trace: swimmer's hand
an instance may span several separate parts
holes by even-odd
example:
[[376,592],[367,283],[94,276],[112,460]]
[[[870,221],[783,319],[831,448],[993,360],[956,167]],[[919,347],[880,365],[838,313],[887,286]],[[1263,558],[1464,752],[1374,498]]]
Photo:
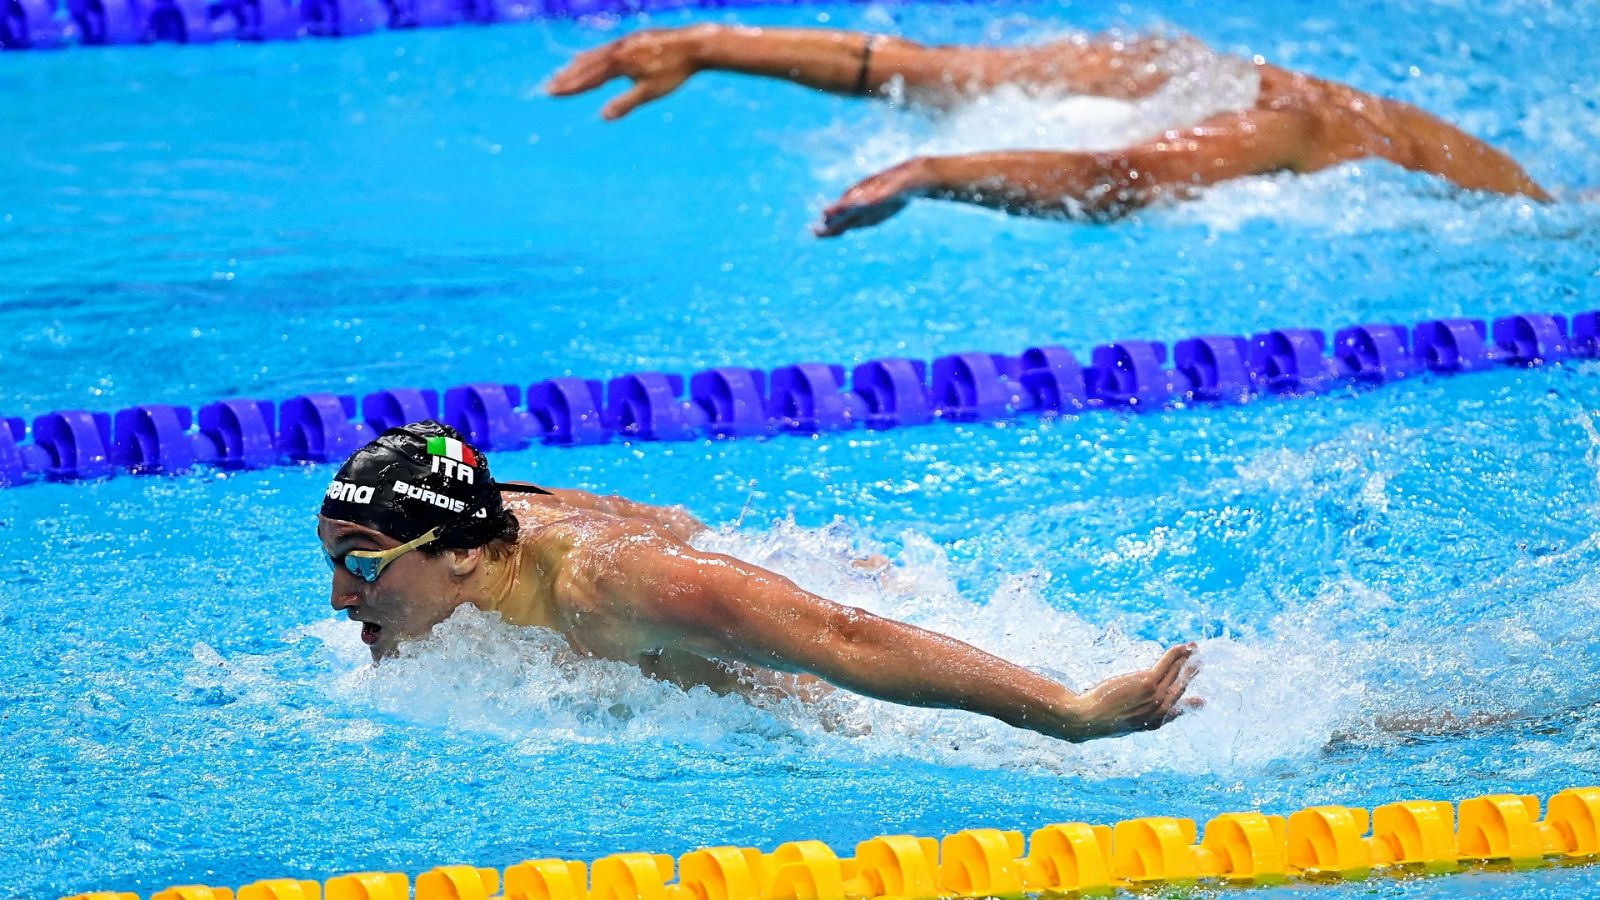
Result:
[[851,230],[876,225],[899,213],[914,198],[928,196],[933,185],[926,159],[919,156],[863,180],[843,194],[839,200],[824,210],[822,222],[812,228],[817,237],[834,237]]
[[1112,737],[1159,728],[1188,709],[1202,704],[1196,697],[1183,701],[1184,694],[1197,669],[1191,659],[1196,645],[1189,643],[1173,647],[1150,669],[1107,679],[1077,696],[1072,740]]
[[600,113],[606,120],[616,120],[643,104],[660,98],[670,93],[701,68],[700,49],[704,32],[698,28],[669,29],[653,29],[637,32],[598,48],[579,54],[547,83],[546,90],[551,96],[571,96],[595,89],[618,77],[627,77],[633,81],[632,87],[606,104]]

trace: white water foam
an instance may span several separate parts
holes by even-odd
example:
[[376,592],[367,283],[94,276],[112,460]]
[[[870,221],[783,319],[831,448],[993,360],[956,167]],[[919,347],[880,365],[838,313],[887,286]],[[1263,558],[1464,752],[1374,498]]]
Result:
[[1493,236],[1563,239],[1591,228],[1600,217],[1600,206],[1591,198],[1573,197],[1571,202],[1543,204],[1524,197],[1465,192],[1432,175],[1408,172],[1383,160],[1362,160],[1308,174],[1278,173],[1231,180],[1209,187],[1191,201],[1162,205],[1157,213],[1176,224],[1200,224],[1215,232],[1231,232],[1258,220],[1274,220],[1313,228],[1331,235],[1356,236],[1387,232],[1425,231],[1439,242],[1473,246]]
[[[1515,555],[1484,563],[1463,586],[1414,591],[1406,603],[1347,574],[1326,587],[1309,603],[1291,606],[1260,632],[1273,643],[1328,659],[1323,673],[1308,676],[1320,687],[1341,693],[1338,734],[1374,743],[1419,734],[1446,734],[1464,727],[1530,721],[1574,711],[1597,701],[1588,654],[1574,651],[1600,639],[1600,574],[1595,573],[1595,536],[1544,553]],[[1211,488],[1220,494],[1270,492],[1320,507],[1333,503],[1344,517],[1343,545],[1329,549],[1341,556],[1371,534],[1420,534],[1435,527],[1427,506],[1397,499],[1390,484],[1399,460],[1420,452],[1423,442],[1440,439],[1439,433],[1361,424],[1348,429],[1334,439],[1300,451],[1270,448],[1239,465],[1235,479],[1219,479]],[[1587,463],[1600,477],[1600,432],[1593,428],[1594,413],[1578,406],[1572,421],[1590,440]]]
[[[1256,770],[1275,760],[1315,753],[1349,719],[1362,686],[1358,676],[1332,679],[1323,642],[1292,630],[1280,639],[1252,645],[1222,636],[1201,642],[1202,669],[1191,692],[1208,703],[1156,733],[1077,745],[1062,743],[968,713],[906,708],[841,692],[809,705],[793,698],[752,701],[699,689],[686,691],[645,677],[633,665],[578,657],[551,631],[508,626],[495,616],[464,607],[426,639],[405,646],[400,656],[373,667],[350,624],[328,619],[299,633],[322,643],[337,674],[329,689],[340,702],[414,722],[499,736],[533,753],[573,742],[653,741],[708,746],[790,744],[846,759],[913,758],[961,766],[1023,768],[1096,777],[1124,777],[1144,771],[1218,772]],[[906,534],[898,563],[875,575],[852,564],[862,550],[875,551],[840,525],[814,531],[781,522],[768,532],[717,532],[701,541],[705,549],[728,552],[785,574],[806,588],[859,607],[958,637],[1078,688],[1155,662],[1165,647],[1124,633],[1113,623],[1094,623],[1046,603],[1041,594],[1049,576],[1035,572],[1012,576],[981,604],[959,595],[951,576],[951,562],[936,544],[915,534]],[[1328,603],[1343,606],[1344,596],[1329,596]]]
[[[1031,90],[1007,85],[943,113],[919,114],[897,99],[865,121],[855,115],[812,137],[818,180],[836,194],[867,176],[917,156],[1032,149],[1095,152],[1127,147],[1229,111],[1252,108],[1259,93],[1259,77],[1249,60],[1217,52],[1190,38],[1169,36],[1168,51],[1153,64],[1172,76],[1154,95],[1134,101]],[[1556,205],[1541,204],[1527,198],[1463,192],[1431,175],[1411,173],[1382,160],[1362,160],[1307,175],[1280,173],[1236,179],[1206,188],[1192,201],[1160,204],[1139,215],[1160,215],[1177,224],[1196,224],[1225,233],[1264,219],[1295,223],[1339,235],[1425,230],[1439,240],[1457,243],[1481,242],[1488,235],[1564,238],[1593,228],[1600,211],[1595,189],[1553,182],[1534,157],[1520,160],[1558,198]],[[1508,126],[1533,138],[1545,154],[1578,158],[1571,148],[1592,146],[1600,120],[1574,105],[1571,97],[1557,94],[1539,102]],[[1485,123],[1479,110],[1433,109],[1475,135],[1496,132],[1509,123]],[[1088,41],[1088,35],[1039,32],[1027,42]]]
[[[1253,106],[1259,91],[1259,76],[1245,59],[1216,53],[1199,42],[1183,38],[1170,40],[1162,54],[1150,64],[1171,77],[1149,97],[1131,101],[1005,86],[940,114],[907,114],[904,100],[891,100],[890,109],[879,114],[864,135],[860,121],[837,124],[823,135],[816,156],[825,160],[818,173],[826,183],[850,182],[918,155],[944,155],[1014,149],[1097,151],[1114,149],[1147,140],[1168,130],[1198,123],[1219,113]],[[1087,35],[1045,35],[1042,40],[1087,42]]]
[[[629,664],[581,658],[551,631],[509,626],[495,616],[466,609],[376,668],[354,625],[328,618],[290,636],[312,639],[333,675],[322,688],[334,700],[327,711],[286,710],[358,737],[390,720],[495,736],[532,754],[566,745],[651,742],[764,752],[786,747],[846,760],[911,759],[974,768],[1018,768],[1112,779],[1150,771],[1246,775],[1266,771],[1278,762],[1313,758],[1338,738],[1378,744],[1394,739],[1385,729],[1448,731],[1456,724],[1532,721],[1595,701],[1587,652],[1600,638],[1600,576],[1595,575],[1593,539],[1543,555],[1507,558],[1466,586],[1404,602],[1347,572],[1321,585],[1284,585],[1281,612],[1246,632],[1214,634],[1199,640],[1201,671],[1190,692],[1206,704],[1157,732],[1079,745],[1065,744],[968,713],[905,708],[840,692],[810,704],[782,696],[755,701],[655,682]],[[983,597],[964,595],[958,584],[984,581],[932,539],[913,531],[898,535],[894,562],[878,572],[855,563],[886,548],[844,521],[815,530],[783,520],[766,529],[722,530],[703,535],[698,546],[775,570],[816,594],[959,638],[1081,690],[1108,676],[1152,664],[1165,647],[1129,633],[1144,617],[1094,621],[1072,611],[1086,604],[1043,570],[1017,571]],[[1350,514],[1342,539],[1353,549],[1368,529],[1405,534],[1426,527],[1413,502],[1399,498],[1390,467],[1413,453],[1424,432],[1362,424],[1299,451],[1270,446],[1240,461],[1233,475],[1210,482],[1205,495],[1254,497],[1288,512],[1334,506],[1330,514]],[[276,687],[266,667],[202,651],[190,683],[199,688],[222,683],[230,695],[269,704]],[[1600,448],[1593,410],[1577,407],[1573,427]]]

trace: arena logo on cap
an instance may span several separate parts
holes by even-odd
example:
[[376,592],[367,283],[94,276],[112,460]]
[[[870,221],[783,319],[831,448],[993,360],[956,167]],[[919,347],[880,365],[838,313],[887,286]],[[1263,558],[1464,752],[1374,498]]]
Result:
[[471,447],[456,439],[445,437],[430,437],[427,442],[427,450],[431,457],[432,472],[437,473],[442,472],[447,476],[466,483],[475,483],[474,468],[478,457]]
[[363,504],[371,503],[375,490],[373,486],[362,486],[351,483],[336,480],[330,484],[325,494],[325,498],[339,501]]
[[417,487],[401,480],[397,480],[392,488],[394,493],[434,505],[442,509],[457,513],[463,512],[467,506],[465,502],[434,491]]

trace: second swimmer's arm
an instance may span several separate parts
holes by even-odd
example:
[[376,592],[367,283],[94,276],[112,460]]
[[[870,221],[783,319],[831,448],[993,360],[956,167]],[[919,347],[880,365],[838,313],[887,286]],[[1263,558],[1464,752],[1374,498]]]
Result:
[[951,637],[840,605],[805,591],[783,577],[732,558],[656,541],[621,540],[582,563],[597,603],[612,616],[629,620],[633,630],[718,658],[746,662],[784,671],[808,673],[858,693],[906,705],[967,710],[1063,740],[1078,741],[1156,728],[1173,716],[1193,671],[1185,664],[1194,649],[1190,644],[1172,648],[1154,668],[1105,681],[1082,694]]
[[1048,85],[1111,95],[1140,95],[1152,88],[1127,72],[1125,54],[1071,43],[1029,48],[930,47],[896,37],[838,30],[737,27],[706,24],[679,29],[643,30],[578,55],[549,81],[548,92],[559,97],[585,93],[621,76],[633,80],[634,86],[606,104],[602,114],[609,119],[619,118],[642,104],[667,95],[698,71],[725,71],[786,80],[827,92],[848,95],[879,95],[891,81],[901,84],[908,99],[930,105],[946,105],[1006,82]]
[[891,36],[838,30],[762,28],[707,25],[689,29],[702,69],[728,71],[776,78],[843,95],[874,95],[896,80],[911,100],[939,106],[1010,83],[1127,99],[1149,95],[1166,77],[1146,66],[1160,51],[1161,42],[1105,43],[1062,41],[1044,45],[1012,47],[930,46]]
[[901,76],[914,90],[919,66],[926,68],[927,50],[909,41],[854,32],[807,29],[767,29],[711,25],[641,31],[580,54],[551,78],[546,90],[555,97],[585,93],[622,76],[633,81],[632,87],[603,106],[602,115],[608,119],[620,118],[642,104],[666,96],[698,71],[719,70],[787,80],[832,93],[863,95],[875,93],[890,77]]
[[897,71],[920,64],[930,51],[917,43],[897,38],[849,31],[711,26],[693,29],[700,68],[776,78],[833,93],[852,95],[875,93]]
[[1095,219],[1110,218],[1164,196],[1184,196],[1200,187],[1232,178],[1284,169],[1301,171],[1355,155],[1320,143],[1313,119],[1296,111],[1246,110],[1222,114],[1190,128],[1172,131],[1133,147],[1108,152],[1004,151],[937,157],[918,157],[862,180],[826,210],[816,234],[826,237],[877,224],[901,211],[914,198],[934,198],[958,201],[1027,215],[1072,215]]

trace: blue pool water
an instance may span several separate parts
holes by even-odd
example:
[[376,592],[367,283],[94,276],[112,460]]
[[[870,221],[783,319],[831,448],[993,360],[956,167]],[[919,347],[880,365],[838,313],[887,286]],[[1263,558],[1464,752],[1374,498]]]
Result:
[[[688,505],[720,530],[702,543],[770,566],[831,597],[952,633],[1080,685],[1151,661],[1167,642],[1200,639],[1204,709],[1157,733],[1073,747],[973,718],[837,697],[820,711],[681,692],[617,665],[575,659],[545,636],[462,614],[403,659],[372,670],[352,625],[333,616],[311,526],[328,467],[0,490],[0,896],[46,898],[70,892],[430,867],[821,838],[844,850],[870,835],[1228,811],[1554,790],[1600,780],[1600,576],[1600,364],[1586,362],[1223,408],[724,443],[640,444],[495,454],[496,473]],[[1151,118],[1224,106],[1242,87],[1204,61],[1194,91],[1139,110],[1005,97],[943,122],[715,74],[613,126],[597,121],[598,100],[547,101],[539,84],[572,53],[641,24],[526,24],[248,47],[100,49],[0,57],[0,412],[28,416],[54,409],[549,377],[988,350],[1286,326],[1599,308],[1600,213],[1587,196],[1600,182],[1596,3],[1384,4],[1167,3],[811,8],[740,12],[739,21],[874,27],[929,41],[1042,39],[1078,29],[1167,27],[1428,107],[1513,153],[1562,200],[1550,207],[1457,193],[1380,163],[1247,181],[1104,228],[1029,221],[925,202],[875,231],[819,243],[806,227],[848,183],[909,153],[1046,142],[1069,147],[1112,143]],[[1593,872],[1580,869],[1285,889],[1264,895],[1572,897],[1588,893]],[[1397,734],[1387,726],[1446,713],[1500,720],[1453,734]],[[849,566],[864,551],[895,560],[881,579]],[[731,13],[656,16],[651,25],[731,17]]]

